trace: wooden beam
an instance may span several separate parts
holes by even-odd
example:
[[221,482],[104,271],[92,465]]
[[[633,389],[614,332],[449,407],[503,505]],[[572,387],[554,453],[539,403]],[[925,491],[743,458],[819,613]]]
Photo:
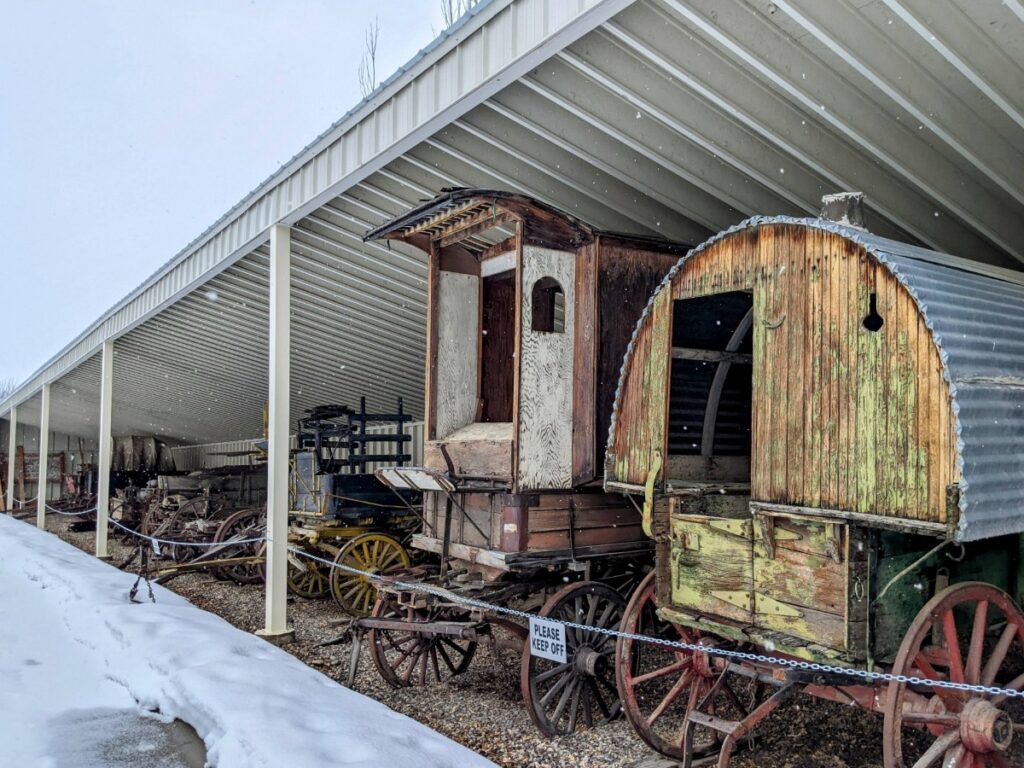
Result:
[[431,238],[443,248],[452,245],[474,235],[513,221],[513,217],[507,212],[496,213],[487,210],[458,222],[436,234]]
[[752,364],[752,354],[744,353],[677,347],[672,347],[672,359],[695,360],[719,363],[726,362],[740,364]]

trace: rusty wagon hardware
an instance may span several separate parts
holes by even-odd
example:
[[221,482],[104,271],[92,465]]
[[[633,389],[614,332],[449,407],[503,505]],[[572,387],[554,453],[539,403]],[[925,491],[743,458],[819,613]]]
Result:
[[[650,565],[652,551],[631,501],[602,491],[600,458],[618,371],[631,331],[649,295],[686,247],[662,240],[601,232],[565,213],[519,194],[479,189],[452,189],[366,235],[368,239],[400,240],[426,252],[428,259],[428,320],[424,468],[383,468],[377,472],[392,488],[423,493],[423,530],[412,538],[411,548],[440,557],[440,569],[420,575],[424,581],[462,596],[541,609],[542,614],[617,624],[630,588]],[[565,668],[532,657],[523,647],[524,627],[429,596],[414,604],[385,587],[366,628],[377,669],[393,686],[438,682],[465,671],[481,638],[497,638],[522,650],[521,685],[528,710],[539,729],[548,734],[566,733],[613,718],[620,712],[613,679],[613,644],[575,633],[568,641],[570,662]],[[453,626],[472,632],[470,636],[452,637]]]
[[[622,628],[704,650],[688,650],[618,639],[616,679],[626,716],[647,744],[687,766],[706,763],[725,768],[762,719],[797,691],[878,712],[882,717],[885,768],[970,768],[1024,764],[1023,703],[984,688],[1024,688],[1024,566],[1024,324],[1024,275],[904,245],[820,219],[754,218],[712,238],[680,260],[654,294],[634,333],[620,376],[606,454],[605,488],[634,499],[656,548],[656,566],[626,606]],[[829,665],[829,671],[782,669],[765,661],[722,657],[723,649]],[[872,682],[834,668],[891,671],[899,680]],[[971,684],[982,690],[954,690],[923,685],[920,678]]]

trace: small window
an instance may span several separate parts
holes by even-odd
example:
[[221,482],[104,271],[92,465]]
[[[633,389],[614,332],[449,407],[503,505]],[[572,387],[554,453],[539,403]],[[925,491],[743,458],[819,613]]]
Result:
[[532,320],[531,327],[533,331],[547,333],[565,333],[565,302],[564,293],[558,281],[551,277],[543,277],[535,282],[532,291]]

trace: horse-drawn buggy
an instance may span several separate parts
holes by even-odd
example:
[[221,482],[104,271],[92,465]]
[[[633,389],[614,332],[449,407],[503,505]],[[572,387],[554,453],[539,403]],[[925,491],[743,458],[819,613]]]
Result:
[[[637,589],[623,615],[622,630],[675,642],[655,645],[627,637],[618,639],[616,673],[624,713],[647,744],[687,765],[725,765],[761,720],[797,691],[876,712],[884,716],[883,747],[885,768],[1024,766],[1024,701],[1005,692],[1024,688],[1024,617],[1020,605],[1024,582],[1024,275],[872,236],[863,230],[820,219],[754,218],[713,238],[681,259],[651,298],[625,356],[608,435],[604,487],[642,505],[642,527],[656,544],[656,568]],[[812,669],[780,665],[772,659],[808,661]],[[866,680],[861,669],[893,675]]]
[[400,398],[393,413],[368,413],[364,396],[358,410],[342,405],[326,405],[313,408],[297,424],[297,450],[293,453],[290,481],[289,543],[318,559],[289,551],[288,587],[293,594],[308,598],[321,598],[330,593],[345,612],[356,616],[369,614],[378,595],[372,579],[325,565],[325,559],[364,572],[375,573],[411,565],[406,543],[420,524],[422,499],[418,492],[409,490],[392,491],[375,476],[371,468],[380,463],[400,467],[412,459],[409,447],[411,436],[405,428],[410,421]]
[[[485,608],[469,608],[459,599],[468,597],[502,606],[518,606],[614,628],[625,607],[625,597],[652,561],[652,550],[632,501],[602,492],[600,458],[622,355],[648,296],[685,249],[668,241],[603,233],[565,213],[520,195],[486,190],[460,189],[447,192],[369,233],[367,239],[387,238],[411,243],[428,253],[429,271],[424,466],[383,468],[376,473],[394,489],[423,493],[423,530],[412,537],[411,548],[440,559],[398,573],[401,581],[431,585],[432,593],[385,586],[371,617],[357,623],[366,630],[374,663],[386,681],[397,687],[439,681],[466,670],[480,641],[496,640],[521,651],[526,628]],[[578,723],[594,724],[617,715],[612,641],[597,643],[578,633],[569,639],[568,663],[559,665],[523,654],[522,690],[533,720],[547,734],[572,732]]]

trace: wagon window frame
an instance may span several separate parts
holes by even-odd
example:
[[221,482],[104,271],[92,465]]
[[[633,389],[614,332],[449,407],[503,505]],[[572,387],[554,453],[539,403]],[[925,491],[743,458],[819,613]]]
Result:
[[560,282],[556,278],[549,276],[543,276],[535,281],[531,289],[531,331],[539,333],[565,333],[565,294]]

